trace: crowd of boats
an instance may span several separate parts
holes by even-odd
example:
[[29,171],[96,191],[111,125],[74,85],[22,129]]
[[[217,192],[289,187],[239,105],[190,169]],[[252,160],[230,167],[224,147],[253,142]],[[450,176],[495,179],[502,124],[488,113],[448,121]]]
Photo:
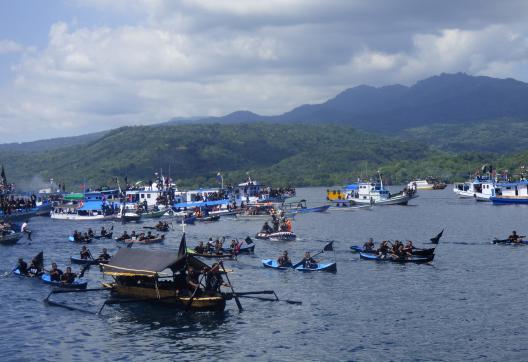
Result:
[[[30,196],[31,204],[3,213],[0,228],[0,244],[13,244],[25,235],[31,237],[27,219],[35,214],[33,208],[48,209],[51,219],[62,220],[114,222],[108,230],[103,224],[98,234],[90,228],[86,231],[75,230],[67,237],[68,241],[81,246],[79,253],[68,259],[83,268],[76,274],[69,265],[64,272],[54,263],[45,270],[43,252],[32,258],[29,264],[21,257],[12,273],[23,278],[35,278],[55,287],[46,300],[49,304],[76,308],[56,302],[49,298],[62,290],[109,291],[111,296],[99,310],[108,304],[136,302],[153,302],[168,303],[185,310],[208,311],[224,310],[227,300],[235,299],[238,309],[243,310],[239,298],[258,298],[266,300],[279,300],[274,291],[235,292],[222,260],[237,260],[241,255],[254,253],[257,245],[256,238],[260,242],[287,242],[296,240],[297,236],[293,229],[293,220],[299,214],[360,209],[386,205],[404,205],[418,196],[418,190],[444,189],[446,185],[436,180],[413,180],[398,193],[391,193],[383,183],[379,173],[376,179],[350,184],[339,190],[327,190],[327,204],[308,208],[306,201],[285,202],[296,194],[293,188],[273,189],[251,180],[230,188],[215,188],[180,191],[166,179],[150,182],[146,186],[112,190],[87,191],[80,194],[61,194],[46,198],[38,205],[39,196]],[[184,230],[178,252],[167,250],[151,250],[143,245],[165,242],[167,234],[176,229],[173,225],[218,221],[221,217],[228,217],[238,220],[254,220],[262,223],[262,227],[255,232],[254,238],[247,236],[242,239],[219,237],[201,241],[196,245],[188,247]],[[444,230],[430,240],[432,247],[416,247],[412,241],[384,240],[376,246],[372,238],[363,244],[350,246],[350,251],[359,253],[360,259],[381,262],[429,264],[434,260],[436,247]],[[261,259],[262,266],[269,269],[309,272],[337,272],[337,261],[326,253],[334,251],[333,242],[329,242],[320,251],[307,251],[294,263],[285,249],[278,256]],[[93,265],[98,265],[102,274],[112,277],[112,282],[103,282],[102,287],[89,289],[83,277],[86,270]],[[109,255],[106,246],[95,259],[87,246],[106,241],[116,242],[119,247],[114,255]],[[492,241],[498,244],[524,244],[523,237],[514,232],[506,239]],[[125,230],[119,235],[114,234],[115,221],[121,221],[125,227],[137,227],[141,230]],[[155,224],[145,225],[141,222],[163,217]],[[492,188],[507,187],[505,183],[496,182]],[[26,219],[22,225],[13,223],[22,216]],[[479,177],[482,187],[489,180]],[[206,263],[207,259],[217,260],[211,266]],[[267,294],[275,298],[259,297]],[[227,293],[221,287],[230,288]],[[12,196],[2,195],[8,199]]]

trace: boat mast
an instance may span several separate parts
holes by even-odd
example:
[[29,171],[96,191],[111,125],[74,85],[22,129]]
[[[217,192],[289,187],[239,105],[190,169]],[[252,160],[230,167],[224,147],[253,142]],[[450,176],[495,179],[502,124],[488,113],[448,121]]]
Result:
[[380,189],[383,190],[383,183],[381,175],[380,170],[376,171],[378,172],[378,174],[380,182]]

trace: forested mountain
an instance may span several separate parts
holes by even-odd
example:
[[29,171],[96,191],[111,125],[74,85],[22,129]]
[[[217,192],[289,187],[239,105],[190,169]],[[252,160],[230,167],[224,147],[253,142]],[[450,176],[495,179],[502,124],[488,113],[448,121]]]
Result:
[[455,74],[443,74],[420,81],[412,86],[392,85],[379,88],[363,85],[348,89],[322,104],[303,105],[283,114],[274,116],[262,116],[249,112],[235,112],[222,117],[213,117],[193,120],[193,122],[208,123],[271,122],[278,123],[332,123],[345,124],[358,129],[380,132],[392,132],[414,127],[426,126],[437,123],[464,124],[506,118],[523,121],[528,120],[528,84],[512,79],[500,79],[482,76],[472,76],[461,73]]

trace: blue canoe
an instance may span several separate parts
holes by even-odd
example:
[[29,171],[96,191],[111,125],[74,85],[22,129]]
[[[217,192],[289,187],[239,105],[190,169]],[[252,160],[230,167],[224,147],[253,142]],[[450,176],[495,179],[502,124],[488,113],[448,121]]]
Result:
[[500,239],[495,239],[491,242],[494,244],[513,245],[526,245],[528,244],[528,240],[520,240],[520,241],[515,243],[513,242],[509,239],[505,239],[499,240]]
[[323,205],[323,206],[307,208],[300,208],[289,210],[290,211],[296,213],[300,213],[325,212],[329,209],[331,205]]
[[77,280],[76,280],[72,283],[65,283],[58,281],[52,281],[49,274],[44,274],[39,278],[46,284],[48,284],[56,287],[74,289],[86,289],[87,287],[87,282],[81,282]]
[[[62,288],[77,289],[86,289],[87,287],[87,282],[81,282],[77,280],[70,284],[63,283],[55,281],[51,281],[49,274],[43,274],[38,278],[46,284]],[[22,275],[17,267],[13,270],[13,274],[23,277],[31,278],[35,278],[35,277],[27,275]]]
[[323,271],[330,272],[336,272],[337,270],[335,262],[331,263],[319,263],[309,268],[306,268],[301,265],[293,269],[293,265],[288,267],[280,266],[276,260],[272,259],[263,259],[262,262],[263,266],[269,268],[281,270],[285,270],[292,269],[305,272]]
[[430,256],[426,257],[421,257],[415,256],[403,258],[394,258],[389,255],[382,257],[375,254],[363,253],[361,251],[360,256],[361,259],[377,261],[384,262],[409,263],[427,263],[433,261],[434,257],[434,254]]

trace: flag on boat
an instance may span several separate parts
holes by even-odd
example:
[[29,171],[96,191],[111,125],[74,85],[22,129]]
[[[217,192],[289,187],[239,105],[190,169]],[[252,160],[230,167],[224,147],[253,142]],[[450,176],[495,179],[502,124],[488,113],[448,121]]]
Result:
[[2,165],[1,173],[0,175],[2,179],[2,184],[5,186],[7,186],[7,181],[5,173],[4,166]]
[[180,243],[180,244],[178,252],[178,257],[182,257],[186,255],[187,254],[186,239],[185,234],[184,232]]
[[330,242],[324,246],[323,251],[333,251],[333,242],[335,241],[332,241]]
[[430,241],[434,244],[438,244],[441,237],[442,237],[444,229],[435,237],[430,239]]

